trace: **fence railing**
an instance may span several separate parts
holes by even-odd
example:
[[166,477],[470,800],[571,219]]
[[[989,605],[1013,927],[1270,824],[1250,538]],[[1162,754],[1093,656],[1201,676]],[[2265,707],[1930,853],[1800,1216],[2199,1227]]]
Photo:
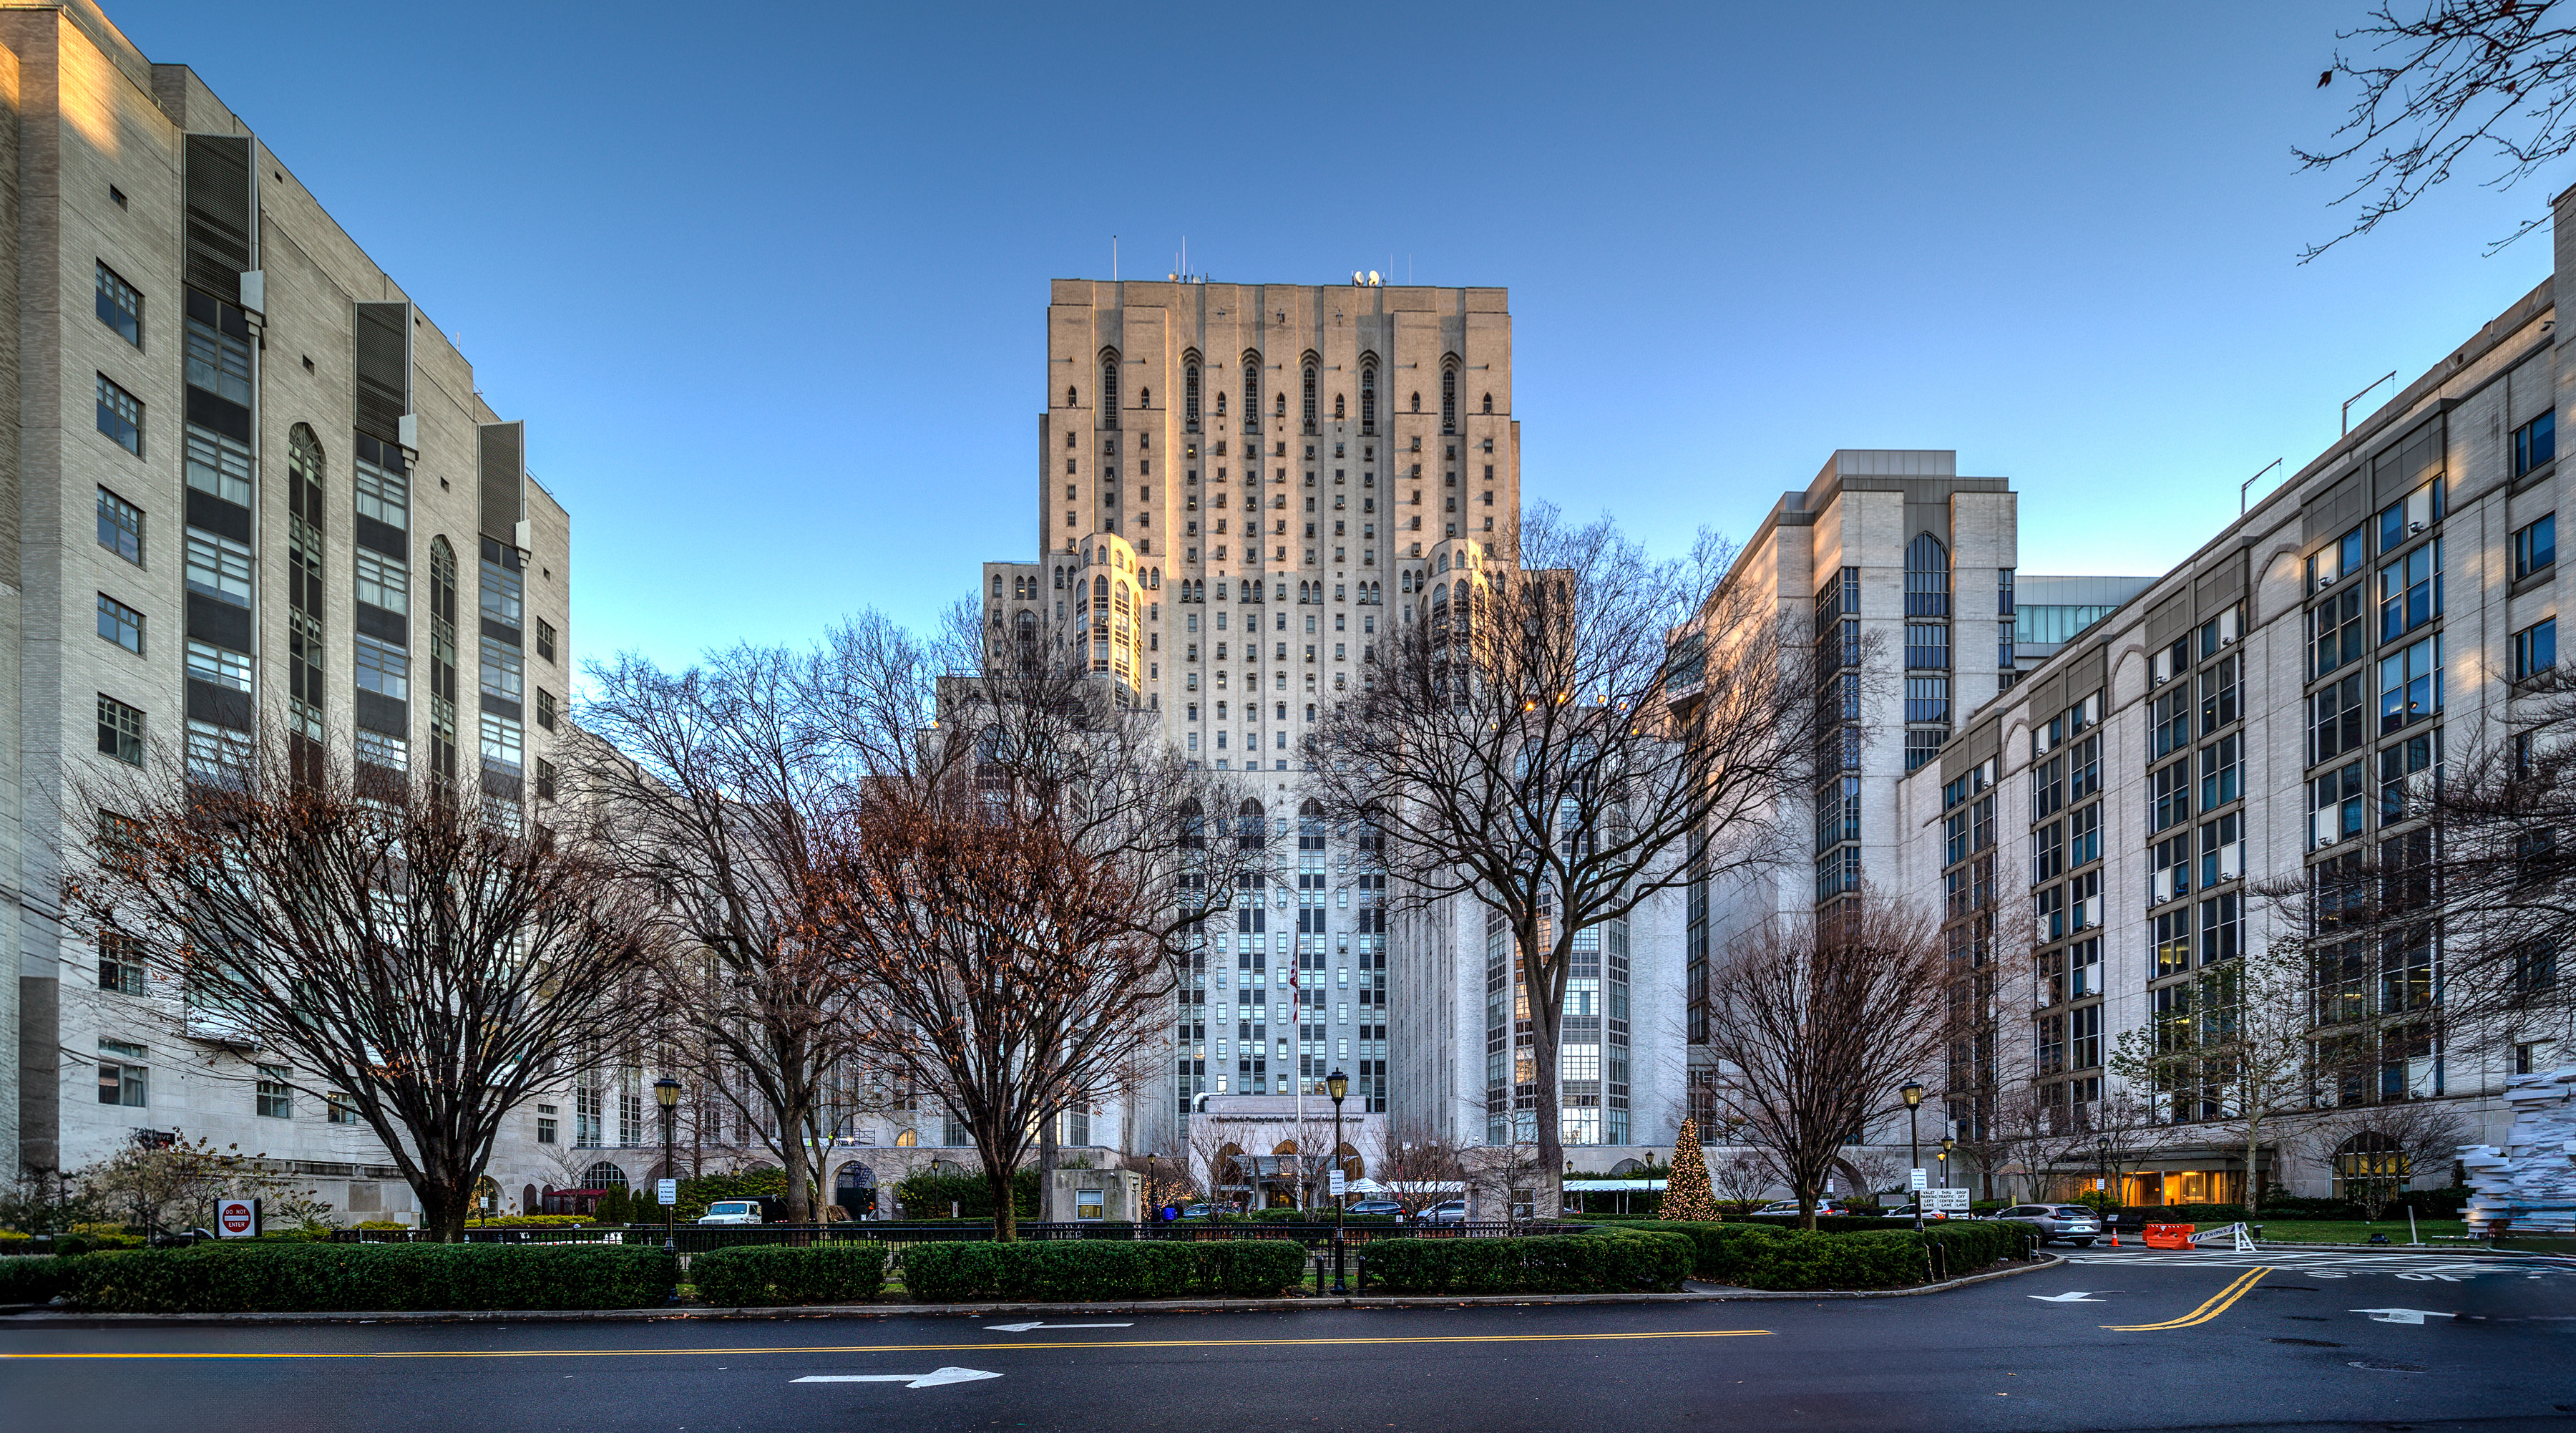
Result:
[[[813,1225],[677,1225],[668,1232],[674,1248],[685,1255],[744,1245],[810,1245],[862,1241],[886,1244],[897,1254],[913,1244],[990,1239],[989,1225],[852,1221]],[[1136,1224],[1022,1221],[1015,1227],[1023,1240],[1294,1240],[1311,1248],[1330,1245],[1337,1227],[1331,1224],[1242,1221],[1179,1221]],[[666,1235],[662,1225],[637,1224],[625,1226],[468,1227],[463,1234],[468,1243],[549,1244],[615,1243],[660,1248]],[[1525,1222],[1353,1224],[1343,1229],[1347,1244],[1356,1247],[1380,1239],[1489,1238],[1561,1233],[1577,1226]],[[332,1235],[334,1242],[359,1243],[426,1242],[434,1236],[421,1230],[342,1229]]]

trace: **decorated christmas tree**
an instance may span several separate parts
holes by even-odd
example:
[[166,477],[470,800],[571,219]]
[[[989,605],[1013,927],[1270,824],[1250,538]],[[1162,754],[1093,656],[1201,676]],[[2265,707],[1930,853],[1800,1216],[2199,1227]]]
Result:
[[1708,1172],[1694,1120],[1685,1119],[1680,1127],[1660,1208],[1660,1217],[1667,1221],[1716,1222],[1722,1219],[1713,1199]]

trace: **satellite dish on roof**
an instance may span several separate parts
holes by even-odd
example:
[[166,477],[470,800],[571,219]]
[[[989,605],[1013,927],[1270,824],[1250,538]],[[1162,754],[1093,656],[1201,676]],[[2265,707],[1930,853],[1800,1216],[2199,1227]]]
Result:
[[1368,285],[1375,286],[1380,284],[1381,280],[1377,271],[1368,271],[1367,276]]

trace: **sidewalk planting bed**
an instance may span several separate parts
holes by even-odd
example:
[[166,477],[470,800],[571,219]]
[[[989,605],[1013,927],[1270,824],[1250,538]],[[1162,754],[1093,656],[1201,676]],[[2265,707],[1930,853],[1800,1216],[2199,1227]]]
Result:
[[1403,1240],[1372,1244],[1365,1253],[1369,1290],[1382,1293],[1479,1295],[1648,1292],[1678,1292],[1694,1267],[1693,1241],[1678,1232],[1620,1229],[1572,1235],[1483,1240]]

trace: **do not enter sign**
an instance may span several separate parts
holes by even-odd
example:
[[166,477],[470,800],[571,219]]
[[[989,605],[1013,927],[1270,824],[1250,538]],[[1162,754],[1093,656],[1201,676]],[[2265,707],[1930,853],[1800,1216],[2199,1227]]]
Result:
[[257,1199],[225,1199],[217,1201],[216,1212],[217,1231],[220,1237],[256,1237],[259,1232],[259,1209]]

